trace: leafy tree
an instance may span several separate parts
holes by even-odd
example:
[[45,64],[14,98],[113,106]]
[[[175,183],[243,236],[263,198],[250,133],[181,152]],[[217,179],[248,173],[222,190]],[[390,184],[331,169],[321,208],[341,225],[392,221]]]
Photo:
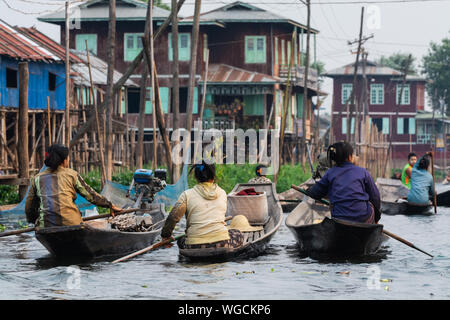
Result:
[[[409,54],[407,53],[402,53],[398,52],[391,55],[387,57],[386,56],[382,56],[378,59],[377,63],[383,66],[389,67],[402,72],[406,68],[408,61]],[[415,59],[412,55],[412,60],[408,68],[407,73],[408,74],[410,75],[417,74],[417,70],[414,64]]]
[[[167,4],[162,2],[162,0],[155,0],[153,1],[154,5],[155,6],[163,9],[170,10],[171,10],[170,6]],[[148,0],[143,0],[144,2],[148,2]]]
[[325,63],[321,61],[318,61],[311,63],[310,67],[316,69],[318,74],[318,80],[319,84],[322,84],[324,80],[325,67]]
[[450,38],[447,37],[443,39],[440,44],[431,42],[429,50],[427,55],[423,57],[423,72],[430,81],[427,86],[428,95],[431,97],[433,109],[441,109],[440,101],[443,100],[446,110],[447,115],[450,115]]

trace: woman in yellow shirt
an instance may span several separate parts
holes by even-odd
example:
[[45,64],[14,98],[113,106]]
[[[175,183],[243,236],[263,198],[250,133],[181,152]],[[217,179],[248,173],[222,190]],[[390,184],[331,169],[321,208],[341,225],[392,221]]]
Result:
[[198,184],[192,188],[183,192],[177,201],[167,218],[161,233],[162,240],[168,240],[171,236],[175,226],[185,215],[186,219],[186,237],[181,238],[178,243],[179,248],[195,248],[226,247],[230,248],[242,246],[243,242],[243,235],[239,230],[233,229],[228,229],[225,220],[225,216],[227,209],[227,193],[215,183],[215,168],[214,164],[209,165],[202,161],[202,164],[196,164],[191,168],[194,172]]

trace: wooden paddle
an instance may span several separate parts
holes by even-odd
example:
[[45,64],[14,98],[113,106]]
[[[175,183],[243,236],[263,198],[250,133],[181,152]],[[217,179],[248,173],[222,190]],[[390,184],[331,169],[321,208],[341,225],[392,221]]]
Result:
[[[163,240],[155,244],[135,252],[121,258],[117,259],[112,262],[113,264],[124,261],[139,255],[159,248],[175,241],[185,236],[185,234],[182,234],[165,240]],[[231,220],[234,217],[230,216],[229,216],[225,218],[225,221]]]
[[431,165],[433,181],[434,201],[433,200],[434,204],[434,209],[435,215],[437,212],[437,197],[435,185],[435,181],[434,166],[434,161],[433,152],[431,151],[426,154],[430,155],[431,159]]
[[[0,233],[0,237],[4,237],[12,235],[16,235],[29,232],[35,231],[37,227],[31,227],[27,228]],[[107,213],[109,214],[104,214],[87,217],[85,217],[81,220],[85,221],[89,221],[97,219],[106,218],[112,216],[112,213]],[[130,209],[125,209],[121,211],[114,213],[115,216],[129,213],[143,210],[145,209],[132,208]]]
[[[428,255],[428,256],[432,257],[434,256],[420,249],[410,242],[386,230],[383,227],[383,233],[392,238],[398,241],[403,243],[408,246]],[[292,188],[312,198],[306,190],[299,188],[295,185],[291,185],[291,189]],[[318,201],[326,205],[330,205],[330,202],[324,199],[319,199]]]

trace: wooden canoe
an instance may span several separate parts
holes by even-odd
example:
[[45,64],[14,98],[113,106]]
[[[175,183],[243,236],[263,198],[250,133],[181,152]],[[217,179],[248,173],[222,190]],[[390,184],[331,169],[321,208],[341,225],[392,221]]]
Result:
[[[156,239],[160,236],[161,229],[166,218],[164,204],[151,204],[149,210],[151,216],[154,223],[153,229],[147,232],[123,232],[116,229],[107,228],[96,228],[92,224],[84,223],[80,225],[42,228],[37,229],[35,233],[37,239],[54,257],[61,258],[95,258],[107,256],[111,256],[124,255],[144,248],[154,243]],[[105,220],[103,220],[103,227],[108,226]],[[98,226],[102,220],[95,220]],[[145,212],[139,213],[144,214]]]
[[[193,249],[179,248],[180,257],[181,256],[193,261],[227,261],[236,258],[241,258],[254,257],[264,252],[272,238],[281,225],[282,219],[282,211],[281,206],[277,200],[277,196],[274,183],[254,184],[246,183],[244,184],[238,184],[233,188],[232,193],[240,191],[247,188],[255,188],[256,191],[260,192],[265,191],[267,196],[269,215],[269,219],[263,226],[263,230],[252,232],[243,232],[244,238],[244,244],[237,248],[215,248]],[[232,214],[229,209],[227,216],[233,215]]]
[[309,256],[315,258],[342,258],[366,256],[374,254],[380,249],[381,245],[388,238],[382,233],[384,225],[378,224],[370,224],[354,222],[340,219],[332,218],[330,214],[329,207],[315,203],[312,199],[305,197],[303,202],[292,212],[288,216],[285,223],[296,239],[301,255]]
[[436,195],[437,206],[441,206],[450,207],[450,186],[448,185],[444,185],[440,186],[437,186],[436,189],[437,197]]
[[[282,208],[283,213],[290,213],[302,200],[303,196],[300,194],[295,190],[291,188],[291,189],[285,191],[279,194],[280,203]],[[313,185],[315,184],[315,180],[311,178],[306,181],[298,186],[299,187],[303,189],[307,189]]]
[[434,214],[434,206],[430,203],[425,205],[413,203],[407,201],[403,199],[399,199],[395,201],[387,201],[381,200],[381,206],[380,210],[382,214],[393,215],[422,215],[429,216]]

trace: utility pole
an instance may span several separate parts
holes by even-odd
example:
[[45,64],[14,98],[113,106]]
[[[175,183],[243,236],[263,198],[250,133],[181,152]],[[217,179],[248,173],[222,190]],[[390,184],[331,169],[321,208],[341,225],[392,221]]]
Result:
[[114,82],[115,56],[115,46],[116,24],[116,0],[109,0],[109,18],[108,41],[108,56],[107,54],[108,61],[107,78],[106,101],[106,139],[105,143],[106,159],[106,179],[111,181],[112,177],[112,170],[113,166],[112,161],[113,134],[112,125],[112,115],[114,107],[114,94],[113,90]]
[[70,148],[70,143],[71,139],[70,134],[71,129],[70,126],[70,70],[69,51],[70,53],[69,46],[69,9],[70,1],[66,1],[65,6],[65,61],[66,65],[65,74],[66,79],[65,84],[65,108],[66,106],[65,113],[65,137],[64,142],[66,146]]
[[350,96],[346,101],[347,117],[347,134],[346,138],[349,143],[351,136],[351,116],[355,111],[355,107],[356,109],[355,103],[357,76],[358,67],[362,44],[366,41],[373,37],[373,35],[367,37],[363,37],[362,33],[363,33],[364,9],[364,7],[361,8],[360,30],[359,35],[359,39],[352,41],[348,41],[348,45],[352,45],[358,42],[358,46],[356,54],[356,59],[354,67],[354,71],[353,80],[352,90]]

